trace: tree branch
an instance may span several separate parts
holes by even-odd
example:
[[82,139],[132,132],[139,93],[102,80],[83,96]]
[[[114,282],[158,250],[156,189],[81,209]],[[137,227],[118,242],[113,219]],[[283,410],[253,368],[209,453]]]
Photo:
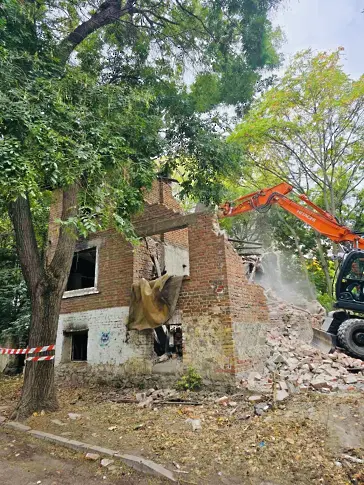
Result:
[[122,7],[121,4],[121,0],[106,0],[91,17],[91,18],[82,23],[64,39],[63,39],[59,45],[58,52],[59,56],[62,61],[66,62],[73,50],[85,39],[91,34],[100,28],[114,22],[127,13],[133,13],[133,1],[128,0],[126,4]]
[[35,232],[30,209],[30,205],[28,197],[19,197],[15,202],[11,202],[9,206],[9,216],[12,222],[14,228],[17,250],[24,277],[29,288],[32,292],[36,288],[43,275],[43,270],[42,263],[36,239]]
[[207,27],[201,18],[196,15],[184,6],[183,5],[179,0],[176,0],[176,3],[182,11],[186,13],[190,16],[194,18],[201,24],[204,29],[211,37],[215,39],[214,35],[213,34]]
[[[58,278],[64,278],[68,276],[77,238],[75,230],[63,224],[60,227],[58,240],[54,255],[49,264],[48,268],[53,275]],[[61,218],[62,222],[66,222],[71,217],[76,216],[78,206],[77,202],[79,189],[78,183],[74,183],[74,184],[63,190],[62,207],[62,214]]]

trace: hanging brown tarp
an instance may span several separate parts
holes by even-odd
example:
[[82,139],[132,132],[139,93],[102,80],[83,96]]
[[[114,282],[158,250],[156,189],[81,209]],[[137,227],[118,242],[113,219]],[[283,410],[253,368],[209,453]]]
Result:
[[130,305],[128,326],[130,330],[134,329],[141,330],[149,328],[155,328],[167,322],[174,313],[182,285],[183,276],[171,276],[166,274],[155,280],[149,281],[142,279],[137,283],[132,285],[131,300]]

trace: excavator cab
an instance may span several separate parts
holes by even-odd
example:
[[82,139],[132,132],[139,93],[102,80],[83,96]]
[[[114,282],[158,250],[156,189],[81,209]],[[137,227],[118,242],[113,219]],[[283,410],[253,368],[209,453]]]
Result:
[[335,310],[329,313],[325,319],[321,330],[314,329],[314,337],[313,344],[324,350],[332,350],[338,345],[351,355],[364,360],[364,251],[359,249],[352,249],[343,260],[340,267],[336,282],[336,302],[334,305]]
[[345,258],[342,263],[336,282],[336,295],[337,301],[334,307],[360,312],[364,312],[364,251],[358,250],[352,250]]

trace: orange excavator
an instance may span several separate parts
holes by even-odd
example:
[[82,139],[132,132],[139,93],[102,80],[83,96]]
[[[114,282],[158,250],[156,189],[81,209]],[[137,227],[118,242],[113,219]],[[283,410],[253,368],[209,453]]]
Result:
[[293,187],[286,183],[282,183],[274,187],[258,191],[241,197],[232,202],[227,202],[220,206],[219,217],[230,217],[254,210],[265,213],[272,205],[278,205],[314,229],[314,230],[338,244],[342,243],[343,254],[341,256],[335,284],[336,301],[334,305],[335,310],[329,313],[325,319],[321,330],[314,329],[314,344],[325,350],[333,351],[337,345],[343,348],[348,354],[364,360],[364,238],[343,225],[331,214],[325,211],[310,201],[306,195],[300,193],[298,197],[307,205],[300,204],[285,196],[292,191]]

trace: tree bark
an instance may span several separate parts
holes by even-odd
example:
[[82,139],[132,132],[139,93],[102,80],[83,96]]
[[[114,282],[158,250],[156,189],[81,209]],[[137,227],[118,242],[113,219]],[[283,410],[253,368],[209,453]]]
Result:
[[[76,242],[75,229],[61,225],[53,258],[47,262],[47,257],[43,262],[39,255],[30,209],[29,199],[19,198],[10,205],[9,212],[13,225],[16,237],[19,257],[23,273],[27,281],[28,287],[30,293],[32,313],[29,334],[29,347],[35,347],[55,344],[62,297],[66,286]],[[58,406],[56,396],[54,373],[54,360],[49,361],[27,362],[25,372],[21,398],[13,416],[14,419],[22,419],[37,411],[45,410],[54,411]],[[77,214],[77,205],[78,185],[74,184],[63,190],[62,197],[59,201],[62,205],[62,222]]]
[[[20,400],[18,405],[13,415],[13,419],[24,419],[36,411],[43,411],[41,410],[53,411],[58,408],[55,385],[54,374],[54,360],[37,362],[29,361],[25,365],[24,383]],[[61,288],[56,288],[44,279],[37,287],[31,297],[32,307],[32,313],[30,329],[29,346],[33,347],[54,344],[56,339],[57,328],[62,294]]]
[[118,21],[121,17],[127,13],[133,13],[133,1],[128,0],[124,6],[121,5],[121,0],[107,0],[101,4],[97,10],[90,18],[79,25],[60,43],[58,50],[58,55],[62,62],[66,62],[75,48],[84,41],[87,37],[100,28]]

